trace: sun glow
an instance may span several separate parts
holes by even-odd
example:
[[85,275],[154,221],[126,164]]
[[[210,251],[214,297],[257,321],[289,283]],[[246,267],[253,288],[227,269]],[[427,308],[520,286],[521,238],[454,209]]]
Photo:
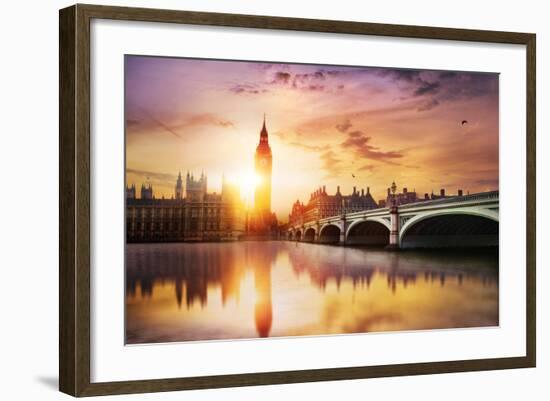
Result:
[[241,198],[245,201],[247,207],[253,207],[255,189],[260,185],[261,181],[261,177],[253,171],[242,171],[228,177],[228,181],[232,184],[238,186],[240,193]]

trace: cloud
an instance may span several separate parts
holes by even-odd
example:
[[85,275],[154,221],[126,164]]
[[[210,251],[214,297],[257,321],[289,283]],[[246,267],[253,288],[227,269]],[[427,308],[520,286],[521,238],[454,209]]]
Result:
[[298,88],[325,87],[322,85],[318,84],[318,82],[327,80],[327,76],[325,72],[321,70],[319,70],[312,73],[295,74],[292,80],[292,88]]
[[154,116],[146,110],[145,109],[141,109],[142,113],[146,115],[148,119],[166,132],[167,132],[176,137],[181,139],[181,137],[177,130],[162,121]]
[[446,71],[400,69],[369,67],[348,67],[332,68],[322,67],[305,69],[301,66],[280,64],[261,63],[256,69],[262,73],[257,81],[245,83],[234,84],[228,89],[235,94],[259,95],[268,91],[285,89],[307,93],[342,93],[345,87],[345,91],[366,90],[369,94],[390,91],[396,91],[395,98],[404,101],[411,100],[415,98],[422,99],[421,103],[411,104],[411,109],[420,112],[428,111],[438,107],[444,103],[493,94],[498,90],[498,74]]
[[340,176],[342,167],[342,161],[336,157],[335,151],[329,149],[320,155],[320,159],[323,164],[323,169],[325,170],[327,178],[331,178]]
[[[276,70],[272,67],[263,69],[267,76],[263,82],[259,83],[260,87],[264,87],[275,86],[293,90],[308,92],[319,92],[324,91],[331,92],[342,91],[345,87],[342,79],[348,75],[350,71],[328,70],[320,69],[310,72],[305,73],[293,72],[291,68],[283,68],[281,64]],[[239,88],[240,92],[245,92],[247,88]],[[356,68],[356,72],[361,70]],[[252,90],[258,90],[257,88]]]
[[126,127],[130,128],[133,127],[138,126],[140,124],[140,120],[136,119],[127,118],[126,121]]
[[269,89],[261,88],[259,85],[255,84],[235,84],[229,87],[229,91],[235,94],[251,94],[255,95],[258,94],[267,93]]
[[226,120],[221,120],[217,122],[217,126],[218,125],[222,127],[234,127],[234,123],[232,121]]
[[148,179],[165,183],[166,182],[171,182],[176,180],[177,176],[173,174],[157,172],[145,170],[136,169],[132,168],[126,168],[126,174],[133,174],[144,177]]
[[126,118],[126,128],[141,132],[148,134],[155,131],[150,128],[157,127],[177,138],[182,139],[187,129],[203,126],[215,126],[223,128],[233,128],[235,124],[231,120],[224,118],[212,113],[203,113],[184,116],[174,115],[160,117],[143,108],[137,107],[140,119],[134,118]]
[[416,89],[414,89],[413,96],[417,97],[421,96],[429,98],[416,110],[421,111],[427,111],[436,107],[445,102],[452,102],[472,99],[485,96],[493,96],[498,95],[498,74],[476,73],[465,73],[449,71],[434,73],[437,80],[432,82],[428,82],[419,78]]
[[288,144],[295,147],[297,147],[310,151],[324,151],[331,148],[329,145],[324,145],[320,146],[316,145],[309,145],[302,143],[296,142],[292,142]]
[[375,170],[376,166],[371,164],[367,164],[369,165],[364,165],[359,168],[358,171],[367,171],[371,172]]
[[348,138],[339,145],[343,148],[353,150],[357,157],[381,161],[391,164],[398,164],[392,160],[404,157],[402,153],[397,151],[384,151],[378,150],[379,148],[370,144],[372,138],[359,130],[348,132]]
[[375,73],[380,77],[385,77],[399,85],[398,88],[403,94],[399,99],[403,101],[415,97],[423,98],[425,100],[417,107],[417,111],[426,111],[431,110],[439,106],[445,102],[451,102],[461,100],[467,100],[482,96],[488,96],[495,95],[498,91],[498,75],[485,73],[445,71],[415,70],[378,69]]
[[325,86],[323,85],[309,85],[308,88],[311,91],[323,91],[325,88]]
[[335,126],[335,127],[339,132],[344,133],[348,131],[348,129],[352,127],[352,125],[349,119],[347,119],[342,123],[340,123]]
[[442,71],[444,72],[440,72],[439,78],[442,79],[454,78],[457,74],[456,72],[450,71]]
[[288,138],[289,134],[285,132],[279,131],[275,131],[277,132],[270,133],[270,135],[273,135],[277,137],[282,141],[284,141]]
[[287,72],[282,71],[279,71],[275,72],[274,77],[271,83],[274,84],[281,84],[285,85],[289,82],[291,78],[291,74]]
[[436,107],[440,104],[438,100],[436,99],[431,99],[422,103],[417,109],[418,112],[426,111],[430,110]]
[[436,93],[438,92],[440,87],[440,83],[438,82],[428,82],[422,81],[421,85],[414,91],[414,96],[421,96],[432,93]]
[[416,80],[419,76],[420,71],[418,70],[395,69],[387,68],[377,68],[372,70],[374,74],[380,77],[386,77],[395,82],[403,81],[406,82],[412,82]]
[[444,89],[445,89],[437,99],[446,101],[467,100],[483,96],[498,95],[498,91],[499,75],[494,73],[455,73],[455,75],[447,79],[444,85]]
[[205,125],[216,126],[224,128],[232,128],[235,124],[231,121],[211,113],[204,113],[200,114],[195,114],[184,118],[183,122],[173,128],[179,129],[183,129]]
[[[346,140],[340,144],[340,148],[352,150],[357,158],[374,160],[396,165],[399,164],[392,160],[403,157],[402,152],[392,151],[385,152],[370,144],[371,137],[366,136],[361,130],[348,131],[352,126],[351,121],[347,120],[343,123],[336,126],[340,126],[340,132],[348,134]],[[334,150],[328,144],[320,145],[311,145],[300,142],[290,142],[287,144],[312,152],[320,152],[320,159],[323,165],[323,169],[327,172],[327,178],[335,177],[342,173],[343,163]],[[377,167],[372,164],[365,164],[356,169],[359,171],[373,171]]]
[[285,71],[290,69],[290,64],[276,63],[250,63],[251,68],[261,71],[268,71],[276,69]]

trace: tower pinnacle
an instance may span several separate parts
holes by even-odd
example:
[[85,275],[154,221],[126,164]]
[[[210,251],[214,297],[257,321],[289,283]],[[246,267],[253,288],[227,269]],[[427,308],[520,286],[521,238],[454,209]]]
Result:
[[[179,200],[183,199],[183,185],[182,181],[181,170],[178,174],[178,175],[175,188],[175,198]],[[187,185],[189,181],[189,175],[187,175]]]
[[264,112],[264,114],[263,125],[260,134],[260,145],[264,143],[267,144],[268,144],[268,132],[266,126],[266,117]]

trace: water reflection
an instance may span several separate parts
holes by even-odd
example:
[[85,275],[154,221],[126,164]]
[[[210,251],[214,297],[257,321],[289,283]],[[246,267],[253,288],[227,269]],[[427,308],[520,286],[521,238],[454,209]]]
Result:
[[312,244],[283,242],[240,242],[236,243],[170,244],[133,244],[127,246],[126,299],[127,343],[135,343],[323,334],[458,327],[489,326],[498,324],[498,254],[493,249],[470,252],[436,251],[411,251],[394,253],[376,249],[346,248]]

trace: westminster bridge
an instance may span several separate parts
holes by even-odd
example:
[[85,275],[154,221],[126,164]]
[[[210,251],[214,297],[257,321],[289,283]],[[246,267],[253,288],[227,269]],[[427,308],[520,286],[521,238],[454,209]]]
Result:
[[347,245],[386,245],[390,248],[407,248],[497,246],[499,227],[499,191],[480,193],[412,203],[401,205],[343,214],[314,221],[293,222],[286,231],[286,239],[295,241]]

